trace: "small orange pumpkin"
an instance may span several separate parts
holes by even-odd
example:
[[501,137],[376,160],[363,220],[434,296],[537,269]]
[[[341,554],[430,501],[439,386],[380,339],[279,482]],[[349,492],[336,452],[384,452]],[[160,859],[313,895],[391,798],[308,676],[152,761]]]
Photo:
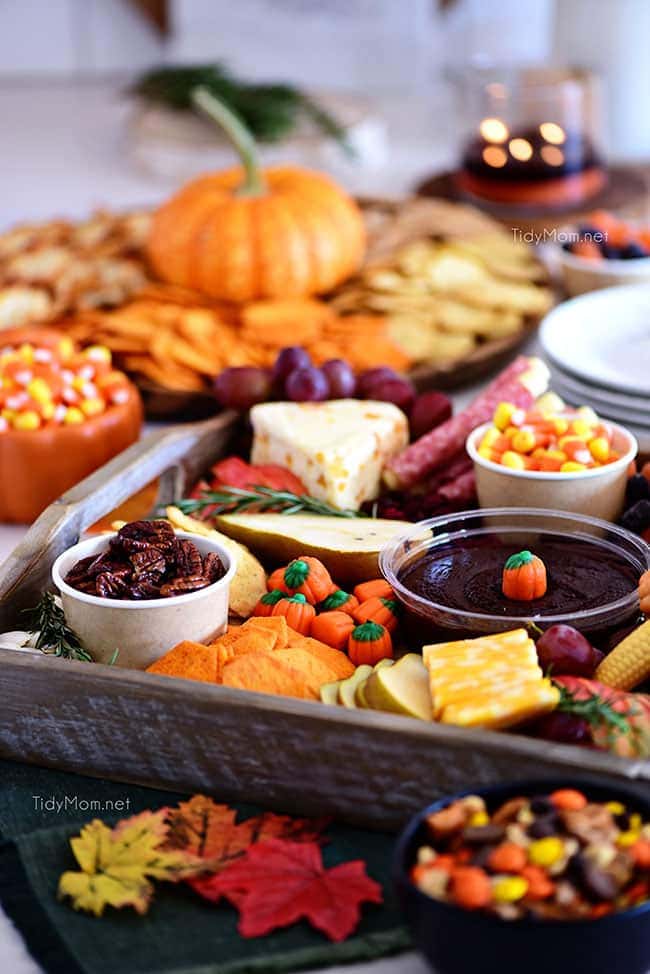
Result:
[[324,600],[331,591],[332,581],[330,574],[323,564],[318,559],[308,556],[304,556],[290,562],[284,570],[284,580],[285,586],[289,591],[303,595],[310,604],[315,605]]
[[252,615],[259,617],[269,617],[272,613],[273,608],[281,599],[285,597],[286,593],[278,589],[272,589],[260,597],[253,609]]
[[343,611],[334,610],[322,613],[313,620],[311,627],[311,636],[327,645],[342,651],[346,650],[349,637],[355,627],[354,621],[350,615]]
[[335,611],[340,611],[352,616],[355,609],[358,607],[359,603],[355,596],[335,587],[333,591],[325,598],[320,607],[324,612]]
[[518,601],[530,601],[541,597],[547,592],[547,582],[546,567],[541,559],[528,550],[522,550],[508,558],[503,569],[502,584],[503,595],[507,598]]
[[369,621],[355,627],[349,637],[348,644],[348,654],[352,662],[357,666],[365,664],[374,665],[382,659],[393,657],[393,650],[391,636],[385,627],[377,623]]
[[360,604],[374,597],[378,597],[390,599],[394,598],[394,593],[392,588],[384,578],[370,580],[356,585],[353,591]]
[[283,615],[289,627],[303,635],[309,635],[312,624],[316,614],[314,608],[301,593],[280,599],[274,606],[270,615],[275,616]]
[[365,227],[358,205],[329,176],[298,167],[280,166],[260,170],[254,138],[233,113],[206,89],[199,86],[193,93],[193,102],[223,130],[240,156],[242,167],[201,176],[186,185],[154,214],[148,242],[148,255],[154,273],[166,282],[201,291],[215,299],[240,303],[265,298],[306,296],[328,292],[358,269],[365,253]]
[[397,609],[398,611],[398,603],[394,600],[375,596],[362,603],[359,607],[354,610],[352,614],[356,622],[360,624],[369,621],[378,623],[386,628],[390,633],[394,632],[398,624]]

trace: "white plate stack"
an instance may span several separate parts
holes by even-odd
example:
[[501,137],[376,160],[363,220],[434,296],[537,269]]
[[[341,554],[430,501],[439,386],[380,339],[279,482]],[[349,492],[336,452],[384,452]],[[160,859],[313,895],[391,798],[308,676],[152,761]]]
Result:
[[610,288],[589,293],[560,304],[548,314],[541,326],[540,340],[551,369],[551,387],[571,406],[591,406],[599,415],[624,425],[637,436],[641,453],[650,453],[650,284]]

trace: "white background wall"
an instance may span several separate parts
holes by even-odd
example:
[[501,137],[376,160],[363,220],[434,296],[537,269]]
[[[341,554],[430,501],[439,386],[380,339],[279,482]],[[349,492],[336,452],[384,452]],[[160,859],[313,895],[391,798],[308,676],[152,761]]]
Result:
[[449,62],[458,65],[481,56],[500,61],[532,60],[547,55],[553,0],[458,0],[447,15],[438,13],[436,0],[171,0],[172,35],[164,40],[137,12],[127,0],[0,0],[0,75],[84,75],[138,70],[155,63],[223,59],[234,69],[254,78],[287,78],[305,84],[379,92],[422,88]]

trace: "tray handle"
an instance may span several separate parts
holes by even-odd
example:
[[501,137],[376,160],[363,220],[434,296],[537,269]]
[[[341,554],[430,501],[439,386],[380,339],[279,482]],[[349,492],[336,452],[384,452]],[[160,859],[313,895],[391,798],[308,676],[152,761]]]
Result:
[[164,472],[172,472],[173,482],[164,500],[172,500],[203,470],[213,456],[223,450],[236,430],[237,418],[235,413],[227,412],[209,420],[155,430],[111,460],[64,494],[44,511],[29,529],[23,539],[3,564],[0,581],[0,623],[4,623],[6,614],[14,616],[17,610],[36,601],[40,592],[49,585],[51,565],[57,556],[76,542],[83,531]]

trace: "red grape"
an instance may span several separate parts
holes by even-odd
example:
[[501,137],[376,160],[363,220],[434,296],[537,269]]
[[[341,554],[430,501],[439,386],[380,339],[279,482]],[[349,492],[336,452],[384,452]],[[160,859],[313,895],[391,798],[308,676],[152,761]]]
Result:
[[284,381],[290,373],[296,369],[306,368],[312,365],[309,354],[304,348],[297,346],[290,346],[282,349],[279,353],[273,367],[273,379],[277,381]]
[[341,359],[332,359],[325,362],[321,367],[322,371],[325,375],[329,383],[330,392],[329,394],[331,399],[348,398],[354,396],[356,385],[356,379],[353,370],[347,362]]
[[219,403],[225,407],[243,411],[258,403],[268,400],[272,391],[272,382],[270,373],[265,369],[253,367],[231,367],[222,371],[214,380],[214,390]]
[[592,676],[602,656],[579,631],[569,625],[557,624],[546,630],[537,642],[536,647],[540,665],[544,671],[551,670],[552,675],[572,675],[586,677]]
[[329,395],[329,381],[323,372],[312,366],[293,370],[286,379],[285,390],[288,399],[298,402],[321,401],[326,400]]
[[398,379],[398,375],[392,368],[386,367],[376,367],[362,372],[359,376],[357,382],[357,396],[360,398],[369,398],[368,391],[376,382],[380,381]]
[[415,391],[411,382],[402,378],[394,378],[390,379],[379,379],[368,388],[364,398],[393,403],[407,413],[412,406],[415,396]]
[[534,726],[535,735],[546,740],[579,745],[592,745],[592,738],[589,725],[585,719],[573,714],[555,712],[540,719]]
[[452,403],[446,395],[436,390],[432,390],[417,396],[411,409],[409,419],[411,436],[414,440],[419,438],[451,417],[452,413]]

